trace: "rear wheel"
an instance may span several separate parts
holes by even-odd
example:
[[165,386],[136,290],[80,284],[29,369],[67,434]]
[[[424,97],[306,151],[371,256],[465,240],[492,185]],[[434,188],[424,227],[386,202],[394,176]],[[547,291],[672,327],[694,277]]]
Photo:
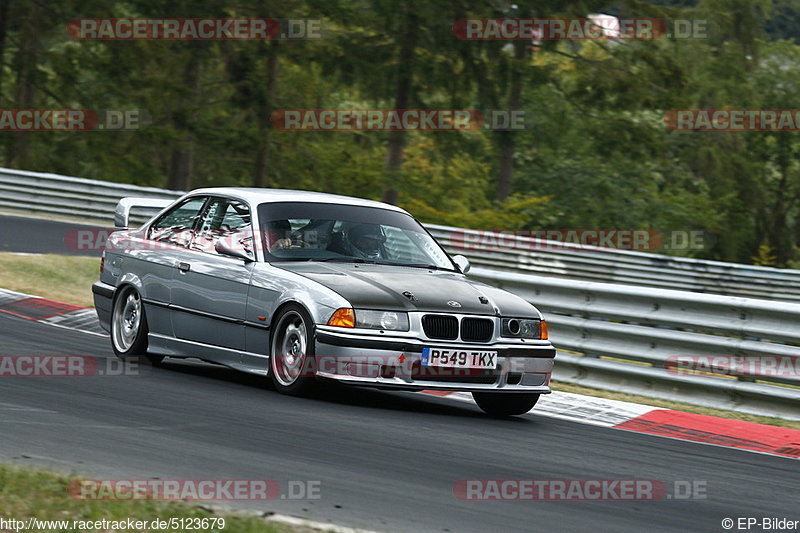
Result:
[[540,393],[496,393],[472,392],[474,400],[483,411],[492,416],[511,416],[524,414],[531,410],[535,405],[540,397]]
[[314,365],[313,322],[308,314],[300,305],[291,304],[282,310],[275,323],[270,344],[270,372],[273,383],[279,392],[292,395],[303,395],[309,393],[315,386]]
[[111,319],[111,337],[113,350],[119,359],[124,359],[136,357],[143,357],[153,364],[158,364],[163,360],[163,356],[147,354],[148,340],[148,328],[143,305],[140,295],[135,288],[127,286],[121,289],[114,301]]

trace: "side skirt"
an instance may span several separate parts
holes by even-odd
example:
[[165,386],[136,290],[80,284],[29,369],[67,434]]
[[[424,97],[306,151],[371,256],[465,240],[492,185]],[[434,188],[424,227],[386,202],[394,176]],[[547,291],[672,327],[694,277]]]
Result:
[[268,375],[269,363],[269,356],[262,354],[230,349],[187,340],[179,339],[159,334],[150,333],[148,337],[149,345],[149,351],[155,354],[178,358],[195,358],[223,365],[241,371],[264,376]]

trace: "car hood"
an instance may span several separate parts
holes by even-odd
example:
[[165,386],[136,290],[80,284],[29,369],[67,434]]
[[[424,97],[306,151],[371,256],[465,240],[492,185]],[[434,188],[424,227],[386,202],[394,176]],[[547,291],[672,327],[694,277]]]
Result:
[[[540,317],[538,311],[523,299],[500,289],[469,279],[460,273],[409,267],[348,263],[280,262],[272,265],[301,275],[315,281],[340,294],[356,308],[438,312],[529,317]],[[449,302],[457,302],[461,306],[454,306]],[[403,294],[412,293],[413,299]]]

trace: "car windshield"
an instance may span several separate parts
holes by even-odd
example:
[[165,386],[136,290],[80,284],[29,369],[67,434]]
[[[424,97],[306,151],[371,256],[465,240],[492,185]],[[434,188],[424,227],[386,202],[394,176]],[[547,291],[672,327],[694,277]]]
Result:
[[455,270],[454,265],[446,253],[415,219],[401,212],[371,207],[324,203],[298,202],[262,203],[258,210],[262,232],[263,245],[268,261],[296,261],[363,262]]

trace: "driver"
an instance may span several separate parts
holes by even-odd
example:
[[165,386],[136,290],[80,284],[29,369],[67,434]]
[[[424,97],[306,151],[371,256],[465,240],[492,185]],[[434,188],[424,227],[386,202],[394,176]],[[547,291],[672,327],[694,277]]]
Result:
[[292,244],[291,235],[292,228],[290,222],[287,220],[274,220],[267,223],[267,246],[268,250],[281,249],[286,249],[290,248]]
[[373,224],[358,224],[349,229],[347,235],[354,256],[373,260],[381,258],[383,254],[383,244],[386,240],[385,236],[382,232],[380,226]]

